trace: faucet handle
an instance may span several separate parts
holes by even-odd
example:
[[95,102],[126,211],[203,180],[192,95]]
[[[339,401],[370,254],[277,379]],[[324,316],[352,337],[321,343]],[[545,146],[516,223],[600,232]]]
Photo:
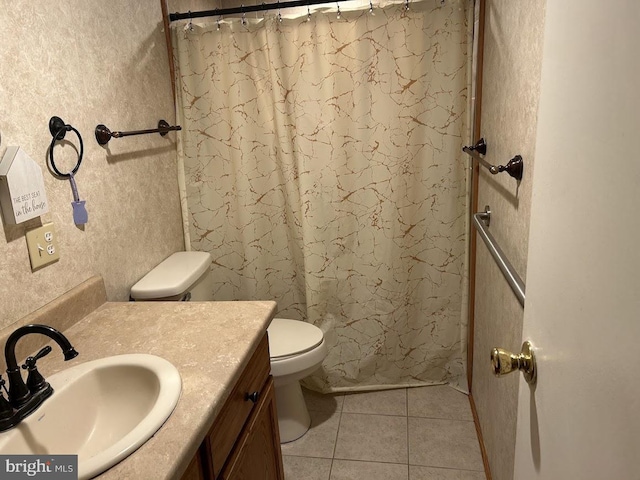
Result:
[[26,384],[30,392],[34,393],[46,387],[47,383],[42,375],[38,371],[36,365],[37,360],[49,354],[53,349],[49,346],[44,346],[35,356],[27,358],[22,366],[23,369],[28,369],[28,375]]
[[24,369],[30,369],[35,368],[37,360],[38,360],[45,356],[49,354],[52,350],[51,346],[46,346],[40,350],[34,357],[29,357],[25,360],[25,364],[21,366]]
[[4,390],[4,393],[5,391],[8,397],[9,393],[9,392],[6,386],[6,382],[2,377],[2,375],[0,375],[0,396],[2,396],[2,390]]
[[[13,416],[13,408],[4,396],[4,395],[0,389],[0,423],[5,422]],[[9,392],[5,386],[6,382],[4,378],[0,374],[0,388],[4,390],[9,396]]]

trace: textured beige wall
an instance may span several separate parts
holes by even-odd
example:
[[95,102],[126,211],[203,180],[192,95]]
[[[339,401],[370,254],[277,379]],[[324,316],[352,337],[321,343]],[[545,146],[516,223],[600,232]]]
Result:
[[[107,151],[98,145],[93,134],[96,124],[103,123],[113,130],[153,128],[161,117],[174,123],[174,111],[160,5],[157,0],[127,1],[72,0],[54,3],[22,1],[4,2],[0,13],[0,132],[2,136],[0,155],[11,145],[19,145],[42,167],[51,211],[42,217],[43,222],[53,221],[57,232],[61,257],[60,262],[31,273],[24,235],[25,229],[40,225],[38,219],[16,226],[4,226],[0,240],[0,327],[7,326],[95,274],[103,275],[109,300],[127,300],[129,287],[156,264],[173,252],[183,248],[176,170],[175,133],[162,138],[158,134],[112,140]],[[89,220],[83,231],[73,224],[70,202],[72,198],[69,182],[55,179],[46,168],[46,154],[51,138],[47,123],[54,114],[81,131],[85,146],[84,161],[76,177],[81,198],[87,201]],[[76,159],[70,146],[55,148],[56,162],[62,170]],[[72,132],[68,137],[72,143],[78,143]]]
[[[524,281],[526,274],[531,191],[539,93],[544,20],[545,0],[487,0],[486,7],[484,74],[482,109],[482,133],[488,144],[487,160],[493,164],[504,164],[516,154],[522,155],[525,163],[524,177],[520,185],[505,173],[493,176],[485,169],[481,169],[479,192],[479,208],[490,205],[492,212],[490,231]],[[496,346],[518,352],[522,339],[523,310],[482,241],[478,239],[477,251],[473,380],[472,389],[494,480],[509,480],[513,478],[518,387],[519,375],[496,379],[490,371],[489,355],[491,348]]]
[[[214,9],[223,7],[221,7],[222,0],[167,0],[167,4],[169,13],[178,13],[195,12]],[[247,2],[248,5],[251,2]]]

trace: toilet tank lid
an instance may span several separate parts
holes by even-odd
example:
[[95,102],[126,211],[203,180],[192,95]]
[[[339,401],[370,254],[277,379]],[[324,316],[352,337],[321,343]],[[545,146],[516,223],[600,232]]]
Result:
[[190,252],[176,252],[163,261],[148,273],[131,288],[131,297],[137,300],[145,300],[169,297],[187,292],[200,278],[208,269],[211,263],[211,257],[210,253],[189,251]]

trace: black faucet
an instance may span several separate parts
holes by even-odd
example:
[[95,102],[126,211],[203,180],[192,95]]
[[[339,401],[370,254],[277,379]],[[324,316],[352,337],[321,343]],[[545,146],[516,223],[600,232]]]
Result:
[[[69,341],[61,332],[47,325],[32,324],[20,327],[11,334],[7,340],[5,347],[5,359],[7,367],[7,375],[9,383],[8,396],[8,402],[0,391],[0,431],[10,429],[34,411],[53,393],[53,389],[36,369],[36,361],[51,352],[51,347],[47,346],[42,349],[33,357],[28,357],[22,367],[29,371],[26,384],[24,381],[17,363],[15,352],[16,345],[19,339],[28,334],[37,333],[45,335],[51,338],[61,347],[65,361],[75,358],[78,354]],[[4,380],[0,380],[0,386],[4,386]]]

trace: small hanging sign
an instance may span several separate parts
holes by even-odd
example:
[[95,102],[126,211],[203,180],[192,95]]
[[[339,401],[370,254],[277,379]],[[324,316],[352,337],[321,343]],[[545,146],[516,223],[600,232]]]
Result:
[[41,168],[26,152],[19,147],[8,147],[0,163],[0,203],[5,223],[19,224],[49,212],[49,207]]

